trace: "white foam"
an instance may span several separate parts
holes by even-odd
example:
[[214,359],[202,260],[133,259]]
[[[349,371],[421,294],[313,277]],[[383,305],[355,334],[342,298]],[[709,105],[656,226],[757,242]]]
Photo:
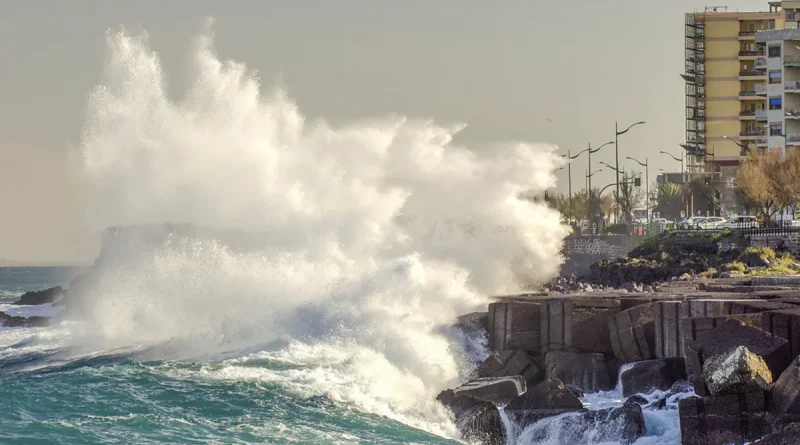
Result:
[[167,94],[158,56],[145,41],[121,31],[108,34],[109,58],[104,78],[91,95],[81,148],[92,222],[98,230],[113,225],[177,222],[265,233],[265,242],[258,248],[235,250],[218,242],[172,234],[148,246],[116,244],[94,272],[94,281],[79,298],[87,304],[90,326],[81,342],[106,348],[171,341],[180,341],[182,355],[253,349],[274,340],[289,344],[268,356],[302,365],[283,372],[244,368],[234,362],[208,372],[216,377],[277,379],[297,391],[320,395],[450,436],[454,430],[433,397],[463,374],[461,367],[480,347],[467,354],[442,328],[464,313],[485,309],[488,294],[518,290],[524,285],[548,279],[559,269],[561,240],[567,233],[556,212],[541,203],[519,198],[539,196],[556,182],[551,172],[561,163],[553,147],[518,143],[498,144],[474,151],[450,143],[459,126],[440,126],[429,121],[394,117],[371,119],[337,128],[324,122],[308,123],[282,90],[261,94],[258,78],[241,63],[218,60],[207,36],[198,40],[190,88],[185,96]]

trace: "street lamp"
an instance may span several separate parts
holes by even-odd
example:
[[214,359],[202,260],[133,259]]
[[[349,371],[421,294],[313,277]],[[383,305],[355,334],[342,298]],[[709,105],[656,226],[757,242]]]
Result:
[[649,177],[648,158],[645,158],[645,162],[643,163],[636,159],[632,157],[627,157],[625,158],[635,162],[642,166],[646,168],[646,197],[645,201],[646,205],[646,218],[648,222],[650,220],[649,215],[649,201],[650,197],[649,192]]
[[624,176],[624,168],[620,170],[619,170],[613,166],[605,162],[601,161],[599,163],[605,166],[618,173],[622,173]]
[[742,149],[740,153],[741,156],[745,156],[750,150],[749,146],[727,136],[722,136],[722,138],[730,141],[734,143]]
[[591,193],[591,177],[598,173],[603,171],[603,169],[602,168],[590,173],[587,172],[586,176],[587,182],[587,190],[590,195]]
[[619,176],[619,154],[618,137],[626,133],[635,126],[645,124],[645,121],[640,121],[631,125],[622,131],[618,131],[618,122],[615,122],[615,162],[617,171],[616,172],[616,181],[617,185],[616,189],[617,193],[617,196],[619,196],[619,185],[620,181]]
[[[608,145],[615,144],[615,142],[608,142],[604,144],[603,144],[599,147],[595,149],[591,149],[591,145],[589,142],[589,146],[586,150],[589,154],[589,160],[588,158],[589,166],[589,172],[591,173],[591,154],[595,153],[604,147]],[[589,178],[588,186],[591,191],[591,176],[592,176],[590,173]]]
[[684,178],[685,172],[684,153],[682,152],[680,158],[676,157],[670,153],[663,151],[658,152],[669,156],[675,160],[682,163],[681,164],[682,182],[685,182],[685,176]]

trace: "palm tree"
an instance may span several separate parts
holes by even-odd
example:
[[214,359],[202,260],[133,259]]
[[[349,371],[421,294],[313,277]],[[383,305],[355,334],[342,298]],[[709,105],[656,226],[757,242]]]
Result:
[[656,187],[650,198],[653,204],[653,210],[658,213],[663,217],[675,220],[680,218],[680,214],[684,207],[684,190],[680,183],[662,183]]

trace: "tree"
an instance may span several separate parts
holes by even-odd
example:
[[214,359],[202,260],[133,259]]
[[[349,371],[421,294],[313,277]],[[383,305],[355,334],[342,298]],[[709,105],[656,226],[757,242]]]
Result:
[[680,218],[681,212],[684,208],[684,191],[681,184],[673,183],[662,183],[656,187],[653,198],[654,203],[653,210],[664,218],[676,220]]
[[635,178],[633,175],[627,173],[623,175],[620,185],[620,192],[618,196],[614,191],[614,206],[621,218],[621,222],[631,222],[633,218],[633,210],[641,204],[644,194],[642,190],[634,184]]
[[737,186],[742,199],[756,211],[756,216],[760,217],[765,224],[769,223],[774,215],[782,208],[788,205],[786,193],[781,184],[785,175],[785,163],[777,150],[768,150],[753,156],[741,164],[737,173]]
[[693,201],[693,208],[704,213],[714,214],[719,207],[719,201],[717,195],[717,188],[708,181],[707,177],[698,177],[686,183],[685,192],[686,197]]

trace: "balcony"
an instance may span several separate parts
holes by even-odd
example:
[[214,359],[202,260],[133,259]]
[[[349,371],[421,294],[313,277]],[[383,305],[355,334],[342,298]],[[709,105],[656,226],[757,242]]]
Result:
[[758,70],[766,70],[767,68],[767,59],[765,58],[757,58],[755,62],[755,69]]
[[739,37],[754,37],[756,32],[757,31],[740,31],[738,34]]
[[755,51],[741,51],[738,53],[738,57],[743,58],[748,58],[763,57],[765,54],[763,50],[757,50]]
[[742,117],[755,117],[755,110],[747,110],[743,111],[740,111],[739,116]]
[[750,70],[746,71],[740,71],[739,73],[739,77],[765,77],[765,73],[763,71],[753,70]]
[[785,54],[783,58],[783,63],[785,67],[800,67],[800,54]]
[[788,134],[785,139],[787,145],[800,145],[800,134]]
[[766,96],[767,92],[766,84],[757,84],[754,87],[755,94],[761,96]]
[[756,120],[758,121],[762,121],[766,122],[767,120],[767,110],[761,109],[757,110],[756,109],[755,116]]
[[785,111],[784,115],[786,119],[790,119],[795,120],[800,119],[800,109],[794,108],[786,108]]
[[740,136],[740,137],[745,138],[752,138],[750,139],[760,136],[766,136],[766,132],[764,128],[752,128],[741,131]]
[[800,81],[785,81],[784,88],[785,86],[785,92],[800,92]]
[[768,139],[765,137],[760,137],[756,138],[756,146],[760,148],[764,148],[768,146]]

